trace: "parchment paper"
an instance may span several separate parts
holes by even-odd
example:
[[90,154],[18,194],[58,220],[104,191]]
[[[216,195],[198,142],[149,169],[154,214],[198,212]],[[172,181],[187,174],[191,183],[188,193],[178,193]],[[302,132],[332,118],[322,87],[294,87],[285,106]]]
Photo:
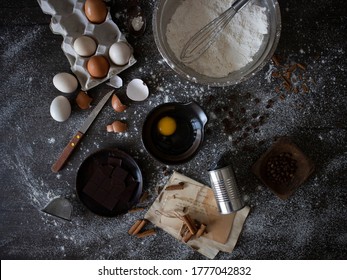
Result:
[[[247,206],[237,212],[231,214],[225,215],[220,214],[211,188],[193,180],[175,171],[166,184],[163,190],[145,215],[145,218],[177,239],[182,241],[182,237],[180,232],[183,224],[182,220],[173,214],[182,213],[189,214],[190,217],[207,226],[207,232],[202,236],[198,238],[194,237],[186,243],[186,244],[212,260],[217,255],[219,251],[232,252],[235,246],[249,212],[250,208]],[[184,189],[180,190],[166,190],[167,186],[178,184],[184,181]]]

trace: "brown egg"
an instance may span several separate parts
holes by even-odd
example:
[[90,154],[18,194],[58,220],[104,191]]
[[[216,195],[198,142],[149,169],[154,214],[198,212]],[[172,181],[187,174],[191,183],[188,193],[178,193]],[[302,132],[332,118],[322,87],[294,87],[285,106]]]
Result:
[[108,61],[105,57],[101,55],[99,55],[91,57],[87,63],[87,69],[90,75],[94,78],[103,78],[107,76],[109,69],[110,66]]
[[99,24],[105,21],[108,11],[105,2],[102,0],[86,0],[84,8],[86,16],[90,22],[97,24]]

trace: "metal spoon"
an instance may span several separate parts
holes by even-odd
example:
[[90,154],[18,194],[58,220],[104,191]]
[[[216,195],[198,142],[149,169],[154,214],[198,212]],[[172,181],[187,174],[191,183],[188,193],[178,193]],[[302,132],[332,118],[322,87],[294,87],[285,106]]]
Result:
[[192,62],[202,55],[215,41],[221,32],[228,24],[237,12],[247,4],[251,0],[236,0],[229,9],[224,12],[218,17],[209,23],[205,26],[192,37],[186,44],[181,52],[180,59],[184,62],[188,63]]

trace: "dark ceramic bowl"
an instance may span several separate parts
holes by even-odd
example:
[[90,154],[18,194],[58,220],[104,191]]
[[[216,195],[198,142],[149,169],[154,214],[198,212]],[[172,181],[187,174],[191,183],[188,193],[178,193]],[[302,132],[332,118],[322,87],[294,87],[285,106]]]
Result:
[[[141,170],[133,158],[125,152],[118,149],[103,149],[92,154],[83,161],[77,173],[76,184],[76,188],[77,194],[82,203],[90,210],[96,214],[104,216],[114,216],[118,214],[125,213],[137,203],[142,193],[143,181]],[[118,182],[116,177],[124,176],[124,185]],[[117,166],[119,171],[114,171]],[[122,189],[117,190],[120,185]],[[114,172],[118,173],[114,177]]]
[[[145,120],[142,131],[142,140],[145,148],[154,158],[163,163],[169,165],[181,164],[188,161],[194,157],[202,145],[204,137],[204,127],[207,122],[207,116],[200,106],[194,102],[184,104],[173,102],[171,103],[166,103],[158,106],[149,113]],[[169,136],[164,136],[159,133],[158,128],[158,121],[166,116],[169,116],[176,120],[177,127],[175,133]]]

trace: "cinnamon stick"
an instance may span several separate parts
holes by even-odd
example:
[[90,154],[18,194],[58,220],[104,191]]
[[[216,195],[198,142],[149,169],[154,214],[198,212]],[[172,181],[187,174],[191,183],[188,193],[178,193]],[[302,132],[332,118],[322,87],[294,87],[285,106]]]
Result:
[[275,55],[273,55],[272,58],[272,60],[276,66],[279,66],[280,64],[278,57]]
[[134,230],[132,235],[134,235],[138,234],[145,225],[147,222],[147,220],[143,219],[145,220],[141,220],[141,221],[137,228]]
[[145,210],[145,208],[141,207],[135,207],[137,208],[132,208],[128,210],[128,213],[133,213]]
[[184,189],[184,182],[183,184],[179,183],[181,184],[171,185],[166,187],[165,190],[169,191],[176,190],[180,190]]
[[193,234],[189,231],[184,235],[182,240],[186,243],[192,238]]
[[306,66],[303,64],[299,63],[295,64],[300,68],[305,71],[306,70]]
[[155,229],[149,229],[140,233],[138,233],[137,232],[136,237],[141,238],[142,238],[156,234],[156,233]]
[[196,234],[197,239],[198,238],[204,234],[207,226],[205,224],[201,224],[199,229]]
[[185,214],[187,215],[182,216],[184,222],[187,226],[189,230],[192,234],[192,236],[193,234],[194,236],[197,231],[197,229],[194,222],[189,215],[190,214]]
[[129,234],[132,235],[134,234],[134,230],[135,231],[142,221],[143,220],[137,220],[133,225],[128,231]]

